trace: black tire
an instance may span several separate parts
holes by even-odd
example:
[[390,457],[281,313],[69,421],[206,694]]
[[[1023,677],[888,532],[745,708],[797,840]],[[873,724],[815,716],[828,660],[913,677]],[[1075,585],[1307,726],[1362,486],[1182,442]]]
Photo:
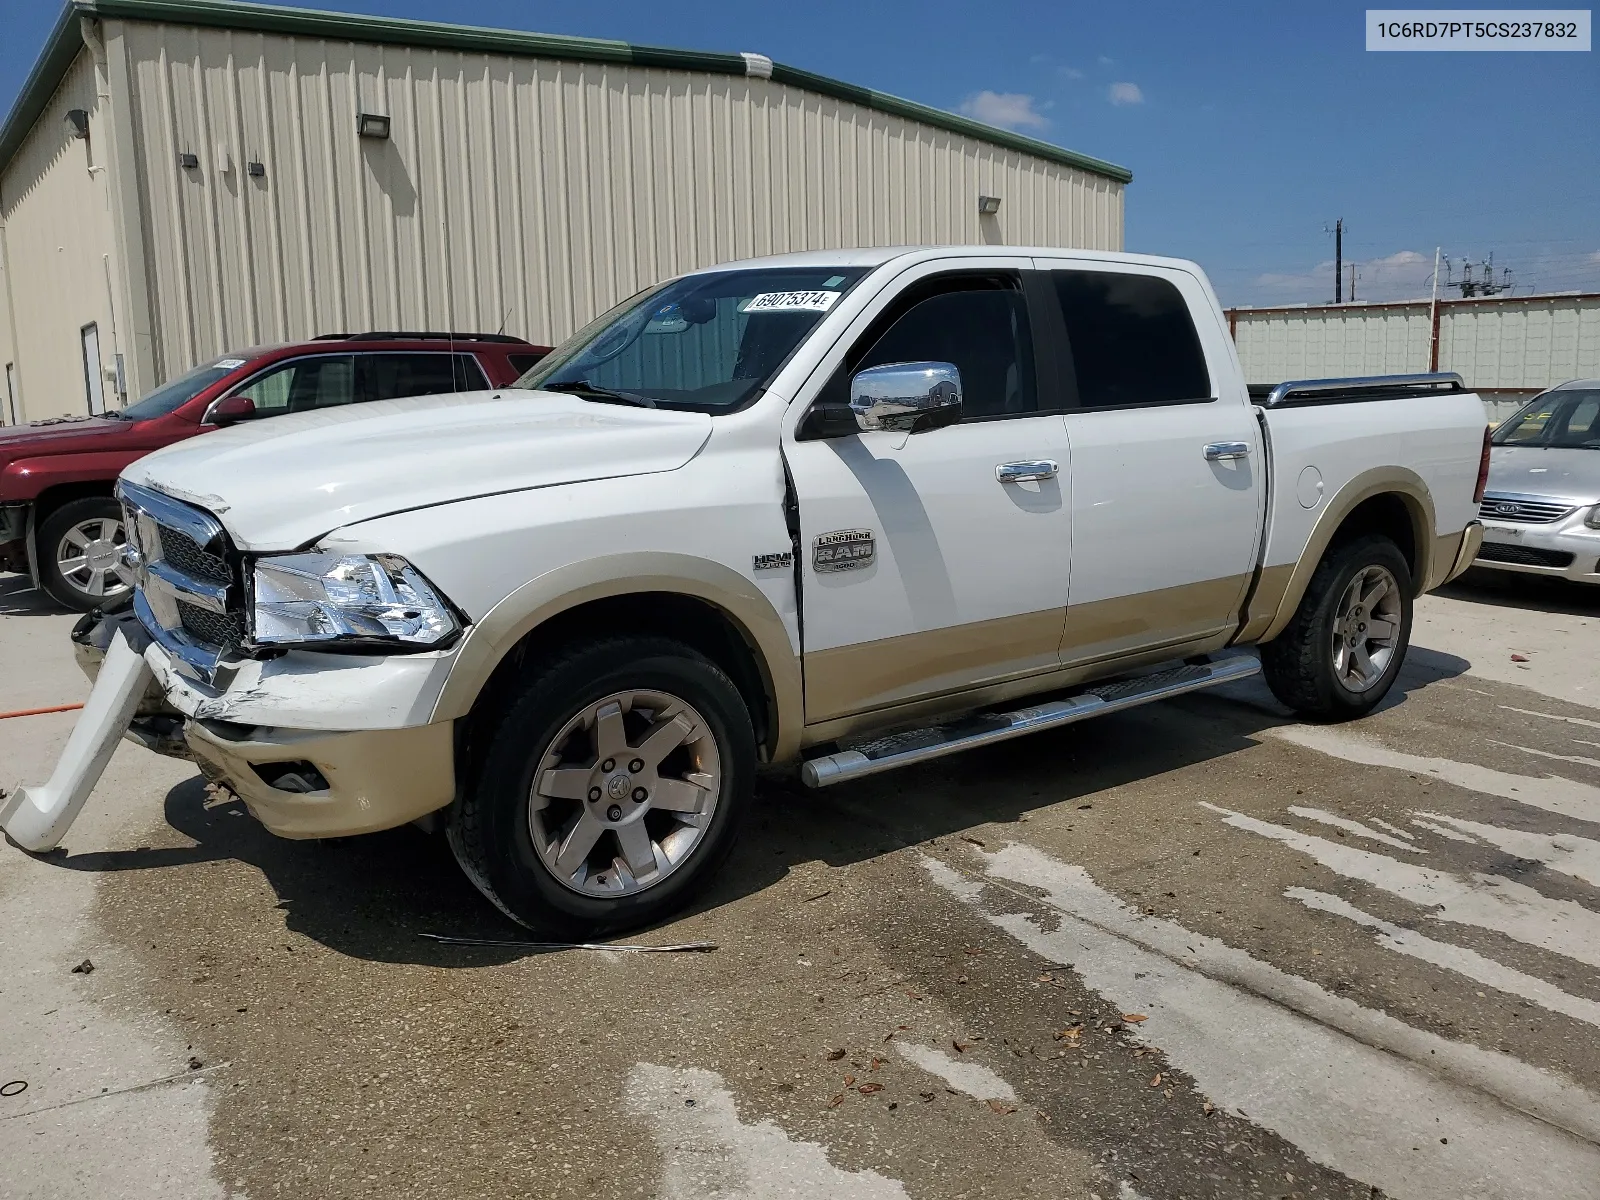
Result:
[[57,558],[62,539],[71,531],[87,522],[114,522],[117,533],[113,540],[120,544],[125,537],[122,527],[122,512],[119,503],[110,496],[92,496],[71,501],[54,510],[39,524],[36,536],[39,580],[44,591],[59,604],[75,611],[86,612],[106,606],[116,607],[131,596],[131,586],[116,576],[95,572],[108,581],[103,591],[97,594],[90,590],[83,576],[74,577],[63,574]]
[[[1293,618],[1278,637],[1260,647],[1265,681],[1278,700],[1306,718],[1332,722],[1360,718],[1378,705],[1395,682],[1408,648],[1412,621],[1413,581],[1405,559],[1393,540],[1381,535],[1366,535],[1331,548],[1317,568]],[[1385,569],[1398,584],[1399,638],[1378,679],[1363,690],[1354,690],[1341,679],[1335,665],[1335,631],[1341,600],[1358,574],[1373,568]]]
[[[509,704],[494,733],[478,778],[452,812],[446,833],[457,860],[479,890],[513,920],[540,933],[565,940],[581,939],[656,922],[687,903],[728,857],[751,798],[757,752],[750,714],[737,688],[720,668],[690,647],[661,637],[616,637],[575,648],[545,665]],[[687,856],[657,882],[615,897],[585,894],[562,882],[535,847],[529,812],[535,773],[568,723],[610,695],[631,690],[665,693],[691,705],[707,724],[721,770],[714,809]],[[596,855],[622,842],[597,842]],[[629,746],[641,745],[630,735]]]

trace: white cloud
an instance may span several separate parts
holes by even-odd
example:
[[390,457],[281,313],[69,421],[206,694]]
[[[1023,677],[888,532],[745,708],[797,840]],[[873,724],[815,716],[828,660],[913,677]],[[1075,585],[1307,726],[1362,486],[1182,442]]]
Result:
[[1108,56],[1102,55],[1098,58],[1099,65],[1107,67],[1114,65],[1116,60]]
[[1116,82],[1111,84],[1108,93],[1108,98],[1113,105],[1135,105],[1143,103],[1144,97],[1140,88],[1136,83],[1128,82]]
[[1062,77],[1069,80],[1080,80],[1085,77],[1085,73],[1080,69],[1068,66],[1062,66],[1057,68],[1057,73]]
[[[1344,274],[1342,291],[1345,299],[1349,299],[1349,272],[1352,261],[1357,273],[1357,300],[1392,300],[1424,298],[1430,294],[1433,256],[1413,250],[1402,250],[1385,256],[1364,260],[1347,260],[1343,265]],[[1257,287],[1271,293],[1281,302],[1332,303],[1334,262],[1328,258],[1303,272],[1267,273],[1257,276],[1254,282]]]
[[1034,96],[1023,94],[1001,93],[986,90],[967,97],[960,107],[962,113],[984,123],[1011,130],[1029,129],[1042,130],[1049,128],[1049,121],[1035,106]]

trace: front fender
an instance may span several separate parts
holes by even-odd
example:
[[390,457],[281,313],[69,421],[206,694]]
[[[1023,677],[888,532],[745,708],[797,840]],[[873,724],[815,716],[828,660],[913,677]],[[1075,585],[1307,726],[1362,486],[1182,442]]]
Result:
[[781,761],[798,753],[804,718],[800,664],[778,611],[754,583],[725,565],[691,555],[642,551],[605,556],[565,565],[538,576],[506,596],[469,630],[458,649],[431,719],[436,722],[465,716],[500,662],[528,633],[557,615],[598,599],[649,592],[675,593],[705,601],[722,611],[742,631],[752,648],[777,711],[772,760]]
[[51,488],[68,484],[103,483],[108,495],[117,477],[124,468],[151,452],[149,447],[36,456],[14,460],[0,471],[0,492],[8,501],[31,502]]

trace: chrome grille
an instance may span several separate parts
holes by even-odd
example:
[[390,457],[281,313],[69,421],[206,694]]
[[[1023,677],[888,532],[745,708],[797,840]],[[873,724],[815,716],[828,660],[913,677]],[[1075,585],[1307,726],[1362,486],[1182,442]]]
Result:
[[182,628],[198,643],[216,648],[222,655],[230,654],[239,648],[246,636],[245,621],[243,612],[233,611],[219,614],[179,600],[177,606]]
[[238,652],[247,635],[242,596],[228,558],[228,540],[220,522],[206,511],[148,488],[122,481],[117,490],[124,507],[131,552],[130,564],[138,570],[134,606],[138,619],[184,673],[209,683],[222,659]]
[[1569,501],[1540,497],[1505,494],[1486,494],[1480,505],[1479,518],[1488,521],[1526,523],[1550,523],[1561,519],[1573,512],[1577,505]]
[[219,555],[206,551],[190,536],[176,529],[162,525],[159,529],[160,544],[163,558],[180,571],[193,577],[225,585],[232,581],[226,560]]

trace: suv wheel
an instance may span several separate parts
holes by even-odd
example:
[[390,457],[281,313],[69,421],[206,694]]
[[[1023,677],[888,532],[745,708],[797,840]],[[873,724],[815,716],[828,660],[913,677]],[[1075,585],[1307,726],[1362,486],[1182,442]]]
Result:
[[1412,579],[1403,554],[1390,538],[1370,534],[1333,549],[1319,565],[1291,622],[1277,638],[1261,647],[1263,670],[1269,688],[1282,703],[1311,718],[1338,721],[1365,715],[1380,703],[1396,679],[1408,648],[1412,621]]
[[567,937],[581,937],[654,922],[685,903],[727,857],[751,794],[756,746],[749,713],[735,685],[715,664],[683,644],[654,637],[611,639],[574,650],[544,668],[511,704],[494,735],[480,777],[453,813],[448,834],[456,857],[476,886],[506,914],[525,926]]
[[78,611],[86,611],[119,602],[131,594],[134,576],[122,561],[122,548],[126,538],[121,507],[112,497],[86,497],[60,506],[40,523],[37,534],[38,566],[42,588],[60,604]]

